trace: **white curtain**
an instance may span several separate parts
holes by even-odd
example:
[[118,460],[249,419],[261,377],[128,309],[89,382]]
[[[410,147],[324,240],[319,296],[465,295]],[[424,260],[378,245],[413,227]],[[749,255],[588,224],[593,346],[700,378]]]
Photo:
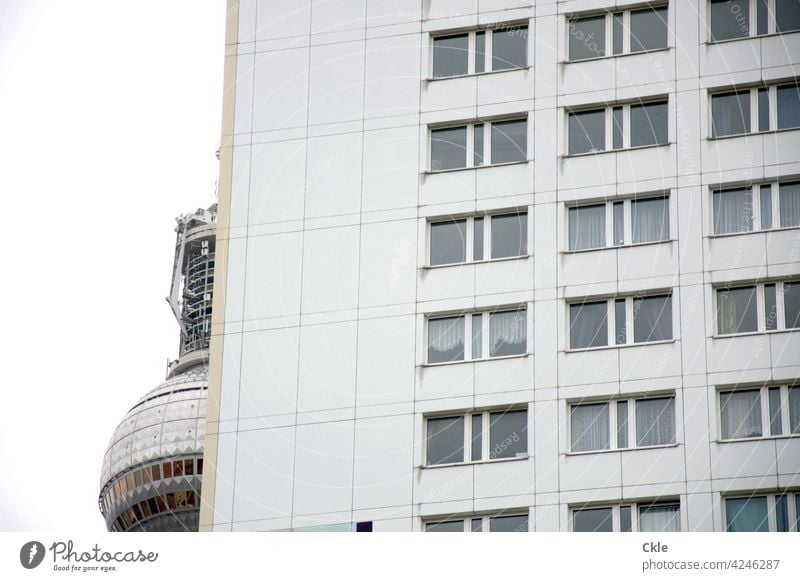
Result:
[[632,215],[633,243],[647,242],[665,240],[669,239],[669,225],[668,198],[651,198],[653,199],[636,200],[632,201]]
[[609,414],[607,402],[599,404],[589,404],[572,406],[570,415],[571,431],[571,450],[574,452],[609,449]]
[[652,506],[650,507],[641,507],[639,513],[639,532],[680,532],[680,512],[678,506]]
[[[789,387],[789,416],[791,433],[795,434],[800,433],[800,387]],[[798,513],[798,518],[800,518],[800,513]]]
[[508,312],[492,313],[490,317],[490,328],[491,356],[499,356],[521,354],[526,351],[527,343],[527,320],[526,309]]
[[634,331],[634,343],[667,340],[672,339],[672,311],[671,296],[663,296],[661,297],[647,297],[639,298],[634,301],[633,317]]
[[790,184],[781,184],[779,187],[780,218],[782,227],[789,227],[800,226],[800,183],[794,183]]
[[715,191],[713,195],[713,201],[714,233],[719,234],[734,233],[752,230],[752,192],[750,188],[721,191]]
[[460,360],[464,358],[464,316],[439,319],[433,319],[428,321],[428,362],[431,363]]
[[748,390],[721,393],[720,398],[722,433],[722,439],[732,439],[762,436],[760,390]]
[[605,204],[569,208],[569,250],[577,250],[604,247],[606,243],[605,228]]
[[675,443],[675,430],[674,397],[639,400],[636,401],[636,420],[637,446],[650,446]]

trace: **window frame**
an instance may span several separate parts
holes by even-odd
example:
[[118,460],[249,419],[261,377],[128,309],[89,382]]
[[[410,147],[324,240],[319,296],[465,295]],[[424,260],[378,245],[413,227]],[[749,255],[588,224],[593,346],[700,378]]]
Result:
[[[587,455],[601,453],[630,451],[674,447],[679,445],[678,436],[677,395],[675,391],[665,391],[609,398],[585,398],[578,400],[567,400],[566,432],[568,436],[568,456]],[[673,442],[660,444],[639,446],[636,438],[637,430],[636,402],[655,399],[671,399],[673,408]],[[592,404],[607,404],[608,422],[609,430],[608,437],[609,447],[590,450],[573,451],[572,432],[572,408]],[[629,445],[625,447],[619,447],[619,437],[618,403],[627,402],[626,435]]]
[[[623,151],[632,151],[649,148],[669,146],[672,142],[670,138],[670,125],[671,112],[669,95],[656,95],[639,98],[640,99],[602,104],[584,105],[572,107],[565,107],[564,130],[564,148],[563,157],[571,158]],[[631,134],[630,111],[631,107],[652,105],[661,104],[666,105],[667,111],[666,120],[666,142],[631,146]],[[604,150],[570,153],[570,121],[572,114],[604,111]],[[614,133],[615,127],[614,110],[619,108],[622,110],[622,143],[620,147],[614,147]]]
[[[435,468],[525,460],[532,458],[529,442],[530,432],[530,421],[529,404],[515,405],[510,406],[482,408],[463,411],[437,412],[423,415],[423,455],[422,468]],[[463,461],[432,464],[428,463],[428,420],[445,419],[447,418],[462,418],[464,430],[463,447]],[[495,413],[503,413],[524,412],[526,417],[525,453],[510,457],[492,458],[490,441],[491,415]],[[472,460],[473,429],[472,418],[477,415],[481,415],[481,458],[477,460]]]
[[[636,5],[631,7],[619,6],[615,9],[613,7],[605,10],[592,10],[584,12],[570,13],[565,15],[566,33],[566,45],[564,51],[565,58],[563,62],[568,64],[577,63],[609,58],[651,53],[668,50],[672,48],[669,22],[671,13],[668,1],[661,1],[650,4]],[[638,51],[630,51],[632,30],[630,26],[631,18],[631,13],[649,10],[654,10],[667,8],[666,25],[666,46]],[[604,16],[604,40],[603,55],[573,59],[570,53],[570,23],[575,20],[598,17]],[[614,54],[614,21],[618,14],[622,14],[622,51]]]
[[[522,508],[520,509],[509,509],[496,513],[491,512],[487,513],[479,513],[464,515],[448,515],[437,517],[422,517],[422,531],[427,532],[427,525],[432,524],[437,524],[449,522],[463,521],[464,529],[462,532],[491,532],[490,523],[492,518],[503,517],[511,517],[515,516],[528,518],[528,527],[527,531],[514,531],[517,532],[531,532],[530,519],[530,510]],[[473,521],[481,519],[481,531],[473,531]]]
[[[427,82],[461,78],[480,75],[491,74],[521,70],[527,70],[531,68],[530,25],[530,19],[511,21],[476,28],[433,31],[429,33],[429,44],[428,75]],[[518,29],[523,27],[527,29],[526,38],[526,66],[492,70],[493,44],[494,31],[505,31],[511,29]],[[463,74],[442,76],[434,76],[435,47],[434,42],[436,38],[444,38],[462,35],[468,35],[467,61],[467,72]],[[484,70],[476,73],[476,33],[484,32]]]
[[758,33],[758,2],[753,0],[748,0],[748,22],[749,20],[748,34],[742,36],[718,40],[714,40],[712,33],[712,27],[711,0],[706,1],[706,44],[713,45],[755,38],[771,36],[800,32],[800,28],[792,30],[777,31],[777,13],[775,0],[767,0],[768,4],[767,21],[767,33]]
[[[738,281],[727,284],[716,285],[712,287],[713,292],[712,297],[714,324],[714,333],[713,338],[717,339],[721,338],[738,337],[769,333],[790,332],[800,330],[800,327],[786,327],[784,291],[784,284],[800,284],[800,279],[792,278],[780,280],[767,280],[744,282]],[[719,292],[745,288],[756,287],[756,308],[757,330],[738,333],[720,333],[719,318]],[[775,307],[776,329],[767,329],[764,286],[775,285]]]
[[[767,502],[768,533],[787,532],[800,532],[800,515],[797,514],[798,502],[797,498],[800,498],[800,490],[794,490],[790,489],[781,491],[777,491],[771,489],[767,491],[757,490],[746,492],[730,492],[722,494],[723,510],[722,508],[723,527],[723,531],[727,533],[734,532],[746,532],[744,531],[728,531],[729,527],[727,505],[727,500],[738,500],[765,497]],[[776,496],[787,496],[787,509],[788,531],[777,531],[777,521]]]
[[[450,122],[443,124],[429,124],[427,130],[427,168],[426,173],[433,174],[476,169],[488,167],[500,167],[527,163],[531,162],[530,131],[530,112],[525,112],[495,117],[474,119],[465,121]],[[525,160],[492,163],[492,124],[511,121],[524,121],[526,125],[525,130],[526,139],[525,146]],[[466,129],[466,147],[465,151],[466,165],[462,167],[456,167],[441,169],[433,169],[433,149],[432,145],[434,132],[445,129],[454,129],[462,127]],[[475,165],[475,126],[483,126],[483,144],[482,163]]]
[[[789,396],[790,389],[796,389],[800,391],[800,384],[789,383],[774,383],[754,385],[717,386],[715,399],[717,423],[716,438],[718,443],[796,438],[800,437],[800,431],[792,433]],[[759,390],[761,432],[761,436],[753,436],[738,438],[724,438],[722,431],[723,422],[722,411],[722,395],[735,392],[747,392]],[[780,401],[781,434],[771,434],[771,413],[769,395],[771,389],[779,389]]]
[[[589,531],[574,531],[574,514],[579,511],[583,510],[600,509],[611,509],[612,523],[612,533],[640,532],[639,527],[641,509],[655,507],[677,507],[677,512],[679,521],[680,531],[684,531],[684,518],[682,514],[682,504],[679,497],[672,499],[646,499],[629,502],[621,502],[590,504],[577,504],[568,506],[568,528],[569,532],[591,532]],[[620,514],[623,507],[630,507],[631,511],[631,531],[622,531]]]
[[[707,139],[713,141],[757,134],[766,134],[787,131],[800,130],[800,126],[778,128],[778,103],[777,92],[780,87],[793,86],[800,86],[800,78],[791,79],[751,85],[716,87],[707,89]],[[743,133],[732,133],[718,136],[714,134],[713,119],[713,107],[714,97],[737,93],[745,93],[749,94],[750,131]],[[760,107],[759,92],[762,88],[767,90],[769,113],[768,111],[769,128],[761,130],[760,125]]]
[[[741,183],[729,183],[709,186],[709,222],[708,229],[710,238],[717,238],[767,232],[798,229],[800,225],[786,226],[781,225],[781,214],[780,190],[781,186],[800,185],[800,178],[785,177],[766,181],[760,181]],[[715,229],[714,216],[715,209],[714,194],[742,189],[750,191],[752,207],[751,212],[751,229],[735,232],[717,233]],[[762,187],[768,187],[771,197],[769,206],[771,215],[771,225],[768,229],[763,227],[761,198],[762,194]]]
[[[517,304],[506,305],[483,309],[452,312],[438,312],[425,315],[424,336],[425,353],[423,366],[436,366],[516,358],[529,356],[532,352],[529,313],[530,309],[528,303],[521,303]],[[434,320],[452,318],[464,317],[464,358],[450,361],[434,362],[429,362],[429,321]],[[524,352],[519,354],[491,356],[491,331],[490,322],[492,313],[524,312],[526,338]],[[474,315],[481,315],[481,358],[472,358],[473,319]]]

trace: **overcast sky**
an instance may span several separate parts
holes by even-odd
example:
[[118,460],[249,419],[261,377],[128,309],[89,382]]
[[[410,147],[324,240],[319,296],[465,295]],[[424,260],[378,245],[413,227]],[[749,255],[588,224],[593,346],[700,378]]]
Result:
[[3,258],[0,331],[0,531],[32,530],[89,532],[106,530],[97,506],[102,458],[114,428],[137,399],[164,379],[166,360],[177,356],[178,328],[166,303],[171,274],[175,216],[214,202],[221,112],[225,0],[141,0],[134,2],[103,0],[0,0],[0,178]]

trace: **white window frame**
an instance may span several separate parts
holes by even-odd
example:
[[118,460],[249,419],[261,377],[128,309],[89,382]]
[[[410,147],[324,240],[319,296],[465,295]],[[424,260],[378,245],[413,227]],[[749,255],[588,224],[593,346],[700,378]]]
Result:
[[[449,522],[463,521],[464,527],[464,532],[490,532],[490,519],[498,517],[528,517],[528,532],[531,532],[530,512],[526,509],[511,509],[496,513],[479,513],[462,516],[458,515],[438,517],[426,517],[422,519],[422,531],[427,533],[427,525]],[[472,520],[481,519],[481,531],[472,531]]]
[[[783,285],[787,283],[794,284],[800,284],[800,279],[789,279],[785,280],[768,280],[756,282],[743,283],[739,282],[714,286],[712,295],[713,305],[714,328],[716,332],[713,338],[721,338],[743,336],[758,334],[800,330],[795,328],[787,328],[785,318],[784,292]],[[719,328],[718,297],[718,292],[752,287],[756,286],[756,308],[757,330],[740,333],[721,333]],[[766,330],[766,313],[764,287],[770,285],[775,285],[776,293],[776,317],[777,329]]]
[[[800,183],[800,178],[782,178],[778,180],[763,181],[741,184],[723,184],[709,188],[709,206],[712,210],[709,214],[710,225],[709,230],[709,237],[723,237],[734,236],[756,232],[765,232],[796,229],[800,226],[780,226],[780,184],[787,184]],[[751,194],[752,204],[752,223],[750,229],[745,231],[729,233],[716,233],[714,222],[714,193],[734,190],[749,189]],[[770,204],[772,216],[772,226],[768,228],[762,228],[761,211],[761,186],[770,186],[771,197]]]
[[[526,415],[526,426],[530,428],[530,414],[527,406],[508,406],[497,408],[484,408],[460,412],[437,412],[423,417],[423,454],[424,460],[423,467],[431,468],[512,461],[527,459],[531,457],[529,442],[525,443],[527,452],[523,455],[505,458],[491,458],[490,440],[489,436],[491,423],[490,418],[492,413],[507,413],[524,411]],[[429,464],[427,459],[428,425],[429,420],[449,418],[459,418],[463,418],[464,430],[464,439],[463,443],[464,459],[458,462],[435,464]],[[481,414],[481,459],[472,461],[472,415]],[[524,434],[527,439],[529,430]]]
[[[568,455],[584,455],[616,451],[623,451],[673,447],[678,444],[678,427],[679,423],[677,413],[678,406],[676,392],[649,393],[645,396],[635,397],[623,397],[612,399],[589,399],[568,401],[567,416],[567,432],[569,440],[569,450]],[[636,401],[670,398],[673,402],[673,415],[675,419],[674,432],[674,442],[649,446],[636,446]],[[609,426],[609,448],[579,451],[572,451],[571,411],[573,407],[593,404],[608,404]],[[619,402],[627,402],[627,431],[628,447],[618,447],[618,407]]]
[[[450,123],[439,125],[429,125],[427,135],[428,152],[427,161],[428,173],[441,173],[486,167],[495,167],[527,163],[531,161],[530,132],[530,121],[528,113]],[[491,163],[491,124],[510,121],[524,121],[526,125],[526,156],[524,160],[496,163]],[[438,170],[432,169],[432,140],[433,132],[442,129],[452,129],[466,127],[466,166]],[[483,163],[476,166],[474,156],[475,152],[474,131],[476,125],[483,125],[483,153],[482,157]]]
[[[565,119],[564,157],[576,157],[594,155],[600,153],[642,149],[667,146],[671,144],[669,133],[670,121],[670,112],[669,97],[665,95],[645,97],[640,100],[613,103],[599,106],[583,106],[565,109],[566,114]],[[630,146],[630,110],[632,106],[645,105],[667,104],[667,142],[634,146]],[[598,111],[604,111],[605,150],[574,153],[569,153],[569,129],[570,117],[573,113],[577,114]],[[623,108],[622,148],[614,148],[613,143],[614,126],[613,109],[619,107]]]
[[706,44],[718,44],[745,39],[797,32],[800,29],[780,32],[777,29],[777,17],[775,0],[768,0],[767,32],[759,34],[757,16],[758,2],[754,0],[748,0],[748,16],[750,25],[747,35],[723,40],[715,41],[712,36],[711,5],[711,1],[707,0],[706,5],[707,39]]
[[[530,235],[532,229],[531,220],[531,213],[528,206],[498,210],[478,214],[427,218],[426,223],[426,249],[425,264],[426,268],[441,268],[466,264],[475,264],[487,262],[495,262],[522,259],[532,256],[531,251],[532,246]],[[511,215],[513,214],[526,214],[526,243],[527,253],[518,255],[498,258],[491,258],[491,229],[492,217]],[[431,229],[434,224],[458,221],[464,219],[466,236],[465,247],[465,261],[433,265],[431,263],[431,252],[432,248]],[[474,260],[475,238],[474,221],[479,218],[483,218],[483,259]]]
[[[451,313],[432,313],[425,317],[424,337],[425,361],[425,366],[449,365],[459,363],[506,359],[529,356],[531,344],[530,322],[528,318],[529,311],[527,302],[516,305],[510,305],[488,309],[469,311],[462,311]],[[429,337],[429,321],[438,319],[464,317],[464,358],[459,360],[432,363],[428,363]],[[517,312],[524,313],[526,328],[526,344],[525,351],[520,354],[496,356],[490,356],[491,339],[490,334],[490,314],[507,312]],[[472,331],[473,315],[481,315],[481,358],[472,358]]]
[[[567,234],[565,238],[563,251],[567,253],[577,253],[597,251],[606,249],[668,243],[674,241],[673,234],[672,198],[670,190],[660,192],[653,192],[638,194],[631,196],[598,200],[593,201],[589,200],[565,204],[566,211],[565,216],[566,224],[564,230]],[[606,236],[605,245],[600,247],[573,250],[569,248],[570,231],[569,226],[569,209],[593,206],[604,205],[605,219],[605,232]],[[669,224],[669,238],[662,240],[634,243],[633,238],[632,205],[633,201],[640,201],[667,198],[667,213]],[[623,203],[623,244],[614,244],[614,220],[613,211],[614,203]]]
[[[627,502],[579,505],[570,506],[568,513],[569,531],[574,533],[574,514],[578,511],[588,509],[606,509],[610,508],[612,511],[612,532],[616,533],[623,532],[639,532],[640,509],[658,506],[677,506],[678,510],[681,531],[685,530],[680,499],[670,499],[646,500],[632,502]],[[621,531],[621,518],[620,514],[623,507],[631,507],[631,531]]]
[[[800,84],[800,77],[796,80],[786,81],[769,84],[761,84],[752,86],[728,87],[708,89],[708,114],[707,131],[708,139],[714,140],[738,137],[744,135],[772,133],[782,131],[791,131],[800,129],[800,127],[778,128],[778,108],[777,91],[779,87],[788,86],[794,86]],[[717,136],[713,135],[713,97],[733,93],[742,93],[749,92],[750,126],[750,131],[746,133],[740,133]],[[769,129],[759,130],[759,104],[758,93],[759,89],[767,89],[768,93],[769,119]]]
[[[759,440],[783,438],[795,438],[800,437],[800,433],[791,433],[789,398],[789,388],[800,389],[800,385],[789,384],[774,384],[747,386],[743,385],[738,386],[718,387],[716,393],[717,425],[717,441],[722,443],[752,440]],[[761,436],[742,438],[732,438],[724,439],[722,432],[722,394],[734,392],[747,392],[759,390],[761,414]],[[781,434],[771,434],[771,430],[769,398],[769,391],[776,388],[780,389],[780,406],[782,430]]]
[[[490,27],[485,27],[466,30],[447,30],[430,32],[429,38],[428,81],[435,81],[459,78],[478,75],[528,69],[531,65],[530,20],[522,20],[495,24]],[[493,42],[493,35],[495,31],[502,31],[523,27],[527,28],[526,67],[492,70]],[[468,56],[467,73],[460,75],[454,75],[439,77],[434,77],[434,64],[435,52],[434,39],[439,38],[444,38],[468,34]],[[476,36],[478,32],[485,32],[484,71],[476,72]]]
[[798,532],[798,521],[796,497],[800,496],[800,490],[788,490],[780,492],[771,491],[767,492],[755,490],[749,493],[726,493],[722,495],[723,507],[722,511],[723,519],[723,531],[728,532],[727,511],[727,500],[748,499],[758,497],[766,497],[767,501],[768,528],[771,533],[777,532],[777,520],[776,497],[781,496],[787,496],[787,516],[789,527],[789,532]]

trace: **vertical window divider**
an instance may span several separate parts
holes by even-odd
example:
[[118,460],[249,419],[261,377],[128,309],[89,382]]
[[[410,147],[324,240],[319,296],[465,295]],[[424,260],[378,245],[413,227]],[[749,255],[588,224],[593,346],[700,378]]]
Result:
[[613,346],[616,344],[615,317],[615,301],[612,299],[606,299],[606,310],[607,346]]
[[467,70],[467,74],[474,74],[476,70],[476,38],[475,31],[468,32],[468,55]]
[[[466,128],[466,163],[465,168],[475,167],[474,158],[474,131],[475,125],[478,121],[467,123]],[[485,133],[484,135],[484,142],[485,140]]]
[[489,321],[491,313],[486,312],[481,318],[481,336],[482,352],[481,354],[482,358],[489,358],[491,355],[489,350],[490,348],[490,339],[489,335],[490,325]]
[[465,221],[465,263],[474,262],[474,217],[468,217]]
[[633,225],[632,218],[632,199],[625,199],[623,207],[623,220],[624,244],[629,245],[633,243],[632,226]]
[[468,413],[463,414],[465,430],[464,428],[463,457],[461,462],[469,462],[473,461],[472,456],[472,414]]
[[608,423],[609,427],[609,448],[612,450],[619,448],[617,429],[617,400],[612,399],[607,402],[609,413],[609,419]]
[[780,400],[781,424],[783,428],[782,433],[784,435],[792,435],[789,410],[789,387],[783,384],[780,388]]
[[[768,94],[770,122],[770,126],[771,130],[777,130],[778,126],[777,123],[778,119],[777,104],[777,85],[772,85],[768,87]],[[774,15],[774,12],[771,13]]]
[[623,13],[623,54],[630,54],[630,17],[631,13],[630,10],[625,10]]
[[483,252],[484,260],[491,260],[490,250],[491,230],[491,215],[487,214],[483,216],[483,225],[484,231],[483,248]]
[[764,288],[763,282],[755,285],[757,328],[757,332],[765,332],[766,328],[766,315],[765,311]]
[[[759,128],[758,126],[759,122],[758,91],[759,87],[751,87],[749,91],[750,121],[750,129],[749,133],[759,133]],[[749,4],[751,8],[757,3],[752,0]],[[754,20],[750,19],[751,24],[756,21]],[[770,122],[770,127],[774,127],[773,126]]]
[[[779,182],[770,182],[771,190],[772,219],[771,229],[776,229],[781,227],[780,223],[779,202]],[[770,120],[771,124],[772,120]]]
[[776,308],[777,330],[785,329],[785,319],[784,296],[784,282],[775,282],[776,292]]
[[602,48],[604,57],[610,56],[613,52],[613,14],[608,10],[604,15],[605,40],[604,47]]
[[468,361],[473,359],[472,346],[472,333],[473,313],[465,313],[460,316],[464,316],[464,360]]
[[763,437],[771,434],[771,412],[769,402],[769,388],[762,386],[759,390],[759,395],[761,406],[761,414],[762,436]]
[[622,134],[623,142],[623,149],[630,149],[630,104],[623,104],[623,130]]
[[482,165],[486,166],[492,164],[491,156],[490,139],[492,128],[492,121],[487,122],[483,122],[484,126],[483,137],[483,155],[482,157],[483,161]]
[[604,111],[604,132],[605,146],[603,151],[613,151],[613,131],[614,127],[613,114],[613,107],[609,106],[605,106]]
[[[633,343],[634,325],[633,316],[634,318],[633,301],[633,297],[626,297],[626,338],[625,345]],[[629,420],[630,422],[630,415]]]
[[761,230],[761,207],[760,203],[761,197],[761,189],[759,185],[755,184],[750,185],[752,209],[751,210],[751,226],[750,231],[756,231]]
[[777,531],[776,504],[776,494],[768,494],[767,497],[768,508],[767,512],[768,516],[768,531]]
[[[757,0],[749,0],[748,5],[749,21],[750,25],[748,31],[748,37],[758,36],[757,21],[757,12],[758,4]],[[769,23],[768,28],[769,30]]]
[[604,247],[607,248],[615,246],[614,242],[613,219],[613,200],[605,201],[605,238],[606,238]]
[[484,57],[485,61],[484,70],[488,72],[489,71],[493,70],[492,64],[493,44],[493,29],[485,29],[485,55]]
[[481,460],[489,460],[490,458],[489,450],[490,434],[490,414],[486,412],[481,412],[482,428],[481,453]]
[[627,430],[628,440],[628,448],[635,448],[637,443],[635,439],[636,434],[635,431],[636,420],[635,413],[635,399],[631,398],[627,400],[628,402]]

